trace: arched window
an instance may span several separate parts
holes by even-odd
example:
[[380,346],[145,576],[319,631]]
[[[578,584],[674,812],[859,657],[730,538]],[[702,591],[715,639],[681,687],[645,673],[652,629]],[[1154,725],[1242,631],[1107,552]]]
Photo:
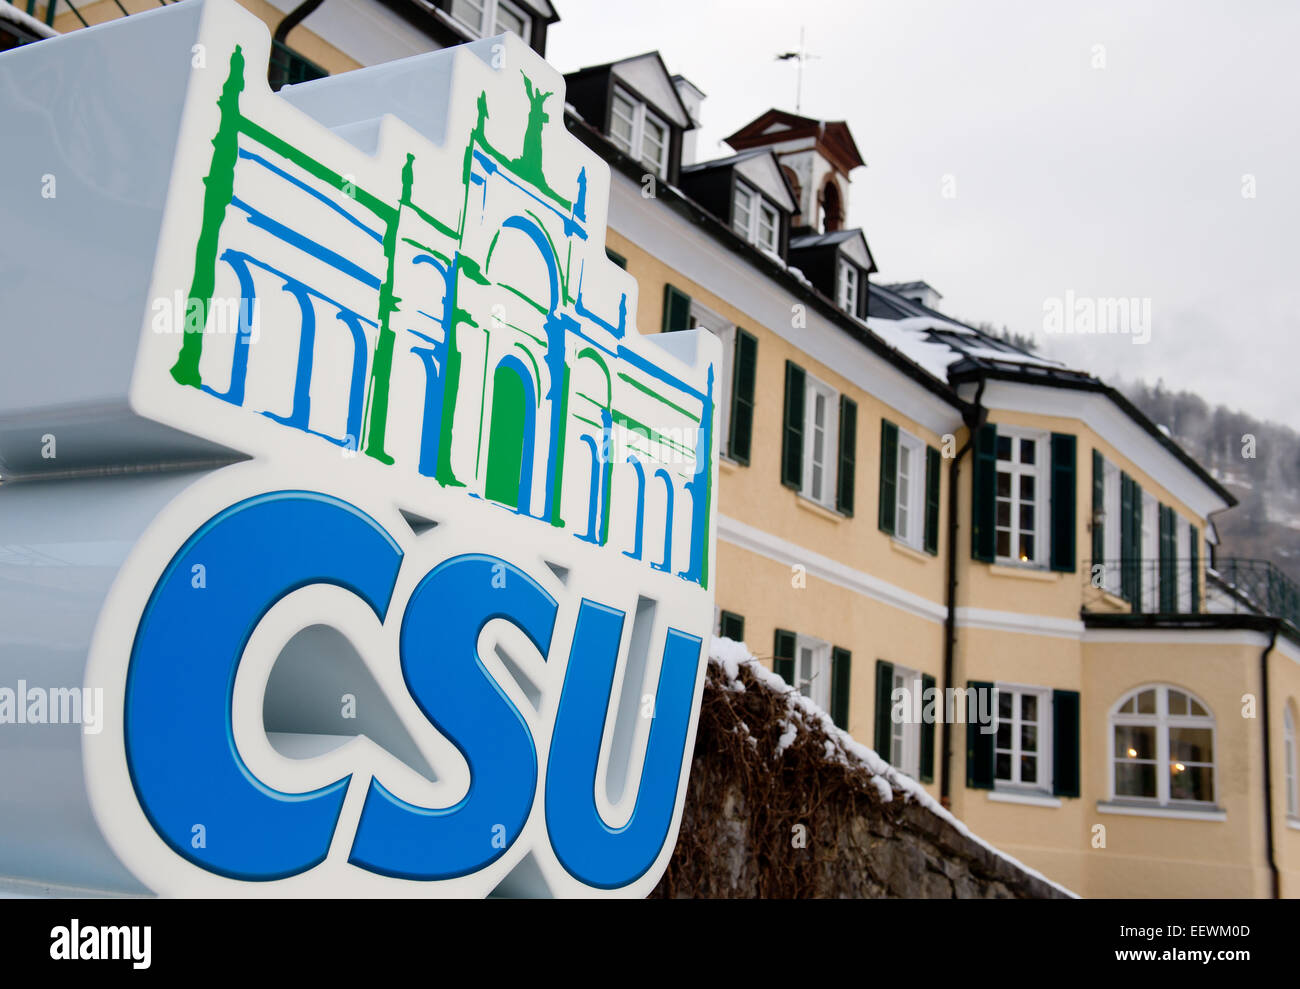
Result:
[[798,226],[802,222],[803,201],[801,184],[795,171],[788,165],[782,164],[781,169],[792,191],[795,201],[798,213],[793,224],[794,226]]
[[824,183],[821,203],[823,208],[823,232],[828,233],[840,230],[843,226],[844,214],[842,198],[838,185],[832,176]]
[[1161,804],[1213,803],[1215,799],[1214,758],[1215,720],[1206,705],[1188,692],[1172,686],[1158,685],[1139,688],[1124,696],[1111,711],[1111,734],[1112,796],[1118,800],[1131,800]]
[[1300,817],[1300,787],[1297,780],[1297,768],[1298,764],[1296,730],[1295,705],[1293,701],[1286,706],[1284,714],[1284,748],[1287,812],[1290,817]]

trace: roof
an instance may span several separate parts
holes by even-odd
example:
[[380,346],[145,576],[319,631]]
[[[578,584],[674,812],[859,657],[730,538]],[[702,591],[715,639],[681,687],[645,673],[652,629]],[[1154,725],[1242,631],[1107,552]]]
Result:
[[841,243],[850,239],[855,236],[862,236],[861,228],[849,228],[830,232],[814,234],[808,234],[790,238],[790,249],[803,249]]
[[630,70],[634,63],[650,60],[653,64],[652,70],[662,74],[661,102],[655,102],[658,109],[673,116],[673,123],[685,130],[690,130],[696,125],[679,93],[673,77],[669,72],[658,50],[653,50],[610,62],[584,67],[564,75],[566,79],[609,72],[616,75],[638,92],[641,97],[653,100],[657,94],[649,91],[652,87],[640,82]]
[[937,297],[942,298],[941,294],[926,282],[919,280],[910,282],[898,283],[887,283],[883,286],[896,293],[904,293],[916,291],[924,289],[934,293]]
[[865,164],[846,121],[822,121],[773,108],[768,110],[725,139],[728,144],[738,150],[811,136],[826,156],[846,174]]
[[1238,502],[1199,462],[1190,456],[1170,436],[1144,414],[1127,397],[1088,372],[1069,368],[1060,362],[1043,358],[898,294],[896,288],[872,284],[868,294],[868,325],[877,333],[928,370],[945,378],[953,386],[984,378],[1102,393],[1230,506]]
[[[798,211],[798,200],[786,174],[773,150],[766,147],[753,149],[723,158],[680,167],[682,174],[686,176],[714,170],[733,168],[751,184],[758,187],[782,209],[790,215]],[[767,168],[763,168],[764,160]]]

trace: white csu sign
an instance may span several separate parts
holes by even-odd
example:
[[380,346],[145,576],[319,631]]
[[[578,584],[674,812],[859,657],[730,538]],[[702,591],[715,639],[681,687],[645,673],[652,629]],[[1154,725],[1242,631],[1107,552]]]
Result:
[[[719,341],[703,331],[644,337],[636,331],[637,283],[605,256],[609,169],[565,130],[563,78],[512,35],[271,92],[265,82],[269,43],[263,23],[228,0],[204,0],[29,46],[28,60],[75,82],[80,65],[107,56],[124,69],[99,84],[107,107],[148,91],[156,105],[139,156],[174,148],[156,225],[122,233],[119,280],[145,270],[129,332],[113,321],[54,327],[76,380],[51,383],[30,401],[65,408],[66,392],[99,379],[100,409],[62,420],[74,462],[29,465],[58,472],[40,497],[24,476],[0,490],[28,545],[58,543],[86,575],[84,685],[104,690],[101,732],[78,736],[78,759],[53,760],[83,794],[104,857],[46,866],[64,883],[189,895],[646,895],[674,848],[694,742],[714,601]],[[13,838],[32,843],[55,815],[37,799],[17,803]],[[21,463],[23,434],[0,406],[0,452]],[[152,71],[164,50],[192,53],[184,67]],[[0,606],[16,622],[50,592]],[[83,232],[70,211],[55,218],[69,244]],[[143,269],[128,254],[142,239],[149,247]],[[95,367],[84,366],[96,346],[110,353]],[[0,872],[22,872],[0,852]]]

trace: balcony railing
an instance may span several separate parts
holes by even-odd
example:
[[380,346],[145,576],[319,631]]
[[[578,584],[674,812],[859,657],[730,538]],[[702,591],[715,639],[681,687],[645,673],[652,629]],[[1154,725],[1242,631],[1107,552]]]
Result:
[[329,74],[327,70],[301,55],[279,40],[273,39],[268,68],[268,81],[272,90],[277,91],[282,87],[325,77]]
[[1238,558],[1221,559],[1212,566],[1187,558],[1164,560],[1145,558],[1087,562],[1081,572],[1084,583],[1083,612],[1097,614],[1120,614],[1181,615],[1203,613],[1257,614],[1283,618],[1300,628],[1300,586],[1270,561]]

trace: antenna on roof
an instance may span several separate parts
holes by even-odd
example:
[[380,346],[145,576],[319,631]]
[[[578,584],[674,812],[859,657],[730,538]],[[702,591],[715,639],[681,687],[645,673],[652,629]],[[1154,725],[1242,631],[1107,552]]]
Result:
[[780,53],[775,56],[776,60],[786,61],[795,60],[798,66],[797,77],[796,106],[796,113],[801,113],[803,66],[806,61],[821,58],[819,56],[808,53],[805,47],[804,40],[805,29],[801,25],[799,48],[794,51]]

